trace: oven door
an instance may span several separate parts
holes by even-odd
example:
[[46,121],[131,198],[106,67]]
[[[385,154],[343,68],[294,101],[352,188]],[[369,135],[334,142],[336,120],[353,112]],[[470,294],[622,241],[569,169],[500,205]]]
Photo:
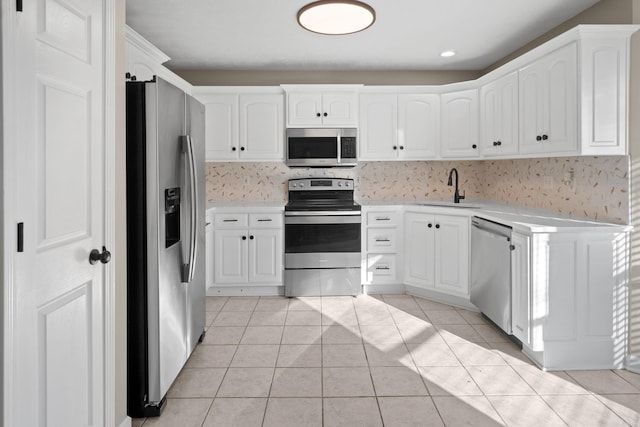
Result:
[[285,253],[361,253],[361,217],[359,212],[354,215],[333,215],[303,214],[298,213],[294,215],[285,215]]

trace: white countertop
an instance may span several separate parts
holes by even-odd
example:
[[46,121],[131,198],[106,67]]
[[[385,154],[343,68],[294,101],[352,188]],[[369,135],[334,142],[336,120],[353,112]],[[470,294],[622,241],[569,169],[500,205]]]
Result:
[[[478,216],[510,226],[516,230],[541,233],[556,232],[572,232],[591,231],[614,232],[627,231],[631,229],[630,225],[615,224],[574,217],[568,215],[546,210],[479,200],[463,200],[458,207],[450,206],[450,201],[425,200],[405,201],[380,201],[367,200],[358,202],[367,207],[382,206],[395,206],[414,207],[438,213],[468,216]],[[428,205],[431,203],[443,205]],[[465,205],[470,207],[460,207]]]

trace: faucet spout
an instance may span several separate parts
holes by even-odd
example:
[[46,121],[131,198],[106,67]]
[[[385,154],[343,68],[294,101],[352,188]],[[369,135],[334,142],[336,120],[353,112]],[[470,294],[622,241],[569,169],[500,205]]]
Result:
[[461,195],[459,193],[459,177],[458,172],[456,168],[452,168],[449,173],[447,186],[452,186],[453,184],[453,175],[455,172],[455,186],[454,199],[454,203],[460,203],[460,200],[465,198],[465,194]]

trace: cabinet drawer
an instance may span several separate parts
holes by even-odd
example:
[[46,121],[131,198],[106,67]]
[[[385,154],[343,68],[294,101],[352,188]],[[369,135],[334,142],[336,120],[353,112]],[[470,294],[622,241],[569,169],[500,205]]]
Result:
[[399,224],[401,217],[400,213],[396,212],[368,212],[366,217],[367,225],[372,226],[377,225],[384,226],[388,226],[392,225],[395,226]]
[[367,252],[397,252],[397,228],[367,228]]
[[249,214],[249,224],[250,228],[282,228],[283,222],[282,213],[258,213],[254,214]]
[[371,283],[397,283],[398,281],[397,258],[395,254],[367,254],[367,281]]
[[248,214],[230,213],[229,214],[223,213],[215,214],[214,219],[214,224],[215,228],[236,228],[241,227],[246,228],[248,225]]

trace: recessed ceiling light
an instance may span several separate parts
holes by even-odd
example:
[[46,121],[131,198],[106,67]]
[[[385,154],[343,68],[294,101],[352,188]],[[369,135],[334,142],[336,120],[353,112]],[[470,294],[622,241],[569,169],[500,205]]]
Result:
[[448,51],[444,51],[439,55],[442,57],[451,57],[456,55],[456,52],[451,50],[446,50]]
[[298,23],[307,30],[312,32],[329,35],[340,35],[356,33],[370,27],[375,21],[376,17],[374,9],[365,3],[353,0],[322,0],[308,4],[299,11],[297,17]]

